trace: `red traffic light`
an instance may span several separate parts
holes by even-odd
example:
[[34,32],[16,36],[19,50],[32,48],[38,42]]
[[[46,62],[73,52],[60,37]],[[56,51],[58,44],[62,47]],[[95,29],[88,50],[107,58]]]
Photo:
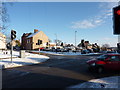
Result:
[[117,14],[120,15],[120,10],[117,10]]

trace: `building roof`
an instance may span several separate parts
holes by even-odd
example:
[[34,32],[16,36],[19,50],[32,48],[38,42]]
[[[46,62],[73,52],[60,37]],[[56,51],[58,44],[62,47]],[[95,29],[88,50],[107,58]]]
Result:
[[23,37],[25,36],[26,37],[32,34],[33,33],[25,33],[24,32]]
[[[32,37],[38,33],[38,32],[34,33],[33,33],[26,38],[28,38]],[[39,32],[40,32],[40,31],[39,30]]]

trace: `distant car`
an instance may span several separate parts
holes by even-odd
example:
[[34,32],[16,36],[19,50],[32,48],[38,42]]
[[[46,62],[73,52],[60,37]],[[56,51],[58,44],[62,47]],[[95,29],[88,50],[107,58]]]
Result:
[[91,49],[87,49],[89,53],[93,53],[93,50]]
[[82,49],[81,54],[85,54],[90,53],[87,49],[84,50],[83,51]]
[[50,51],[50,49],[48,48],[44,48],[43,51]]
[[93,60],[90,60],[86,62],[88,64],[89,68],[89,69],[94,70],[95,70],[99,73],[101,73],[106,70],[116,70],[120,71],[120,54],[104,54],[106,55],[102,55],[97,58]]
[[42,51],[46,48],[43,47],[38,48]]
[[120,53],[120,50],[117,50],[117,53]]
[[108,51],[105,53],[116,53],[116,51]]
[[14,45],[13,50],[20,50],[20,47],[15,46]]
[[118,53],[115,51],[102,51],[100,52],[106,54],[111,53]]
[[57,47],[56,52],[61,52],[61,50],[62,49],[58,48]]

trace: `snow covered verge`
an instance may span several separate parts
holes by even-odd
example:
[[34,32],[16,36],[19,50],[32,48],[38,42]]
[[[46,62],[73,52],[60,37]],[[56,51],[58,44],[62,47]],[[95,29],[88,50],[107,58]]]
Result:
[[69,88],[120,88],[120,76],[113,76],[111,77],[107,77],[98,79],[94,79],[87,81],[89,82],[84,82],[84,83],[72,86],[68,87]]
[[90,55],[101,54],[99,53],[93,53],[85,54],[81,54],[81,52],[75,52],[77,53],[73,52],[59,52],[55,53],[57,52],[44,51],[30,51],[32,52],[43,53],[55,55]]
[[[0,59],[5,58],[10,58],[11,57],[10,50],[6,51],[1,51],[0,49]],[[19,52],[17,52],[13,51],[13,57],[18,57],[19,56]],[[6,53],[7,53],[7,54],[6,55]]]
[[14,57],[11,63],[10,55],[10,51],[8,51],[8,54],[4,54],[4,53],[0,51],[0,69],[5,68],[9,68],[21,66],[26,65],[30,65],[39,63],[44,62],[49,59],[49,57],[41,55],[28,53],[25,53],[26,57],[24,58],[18,58],[19,54],[19,52],[13,51],[13,57]]

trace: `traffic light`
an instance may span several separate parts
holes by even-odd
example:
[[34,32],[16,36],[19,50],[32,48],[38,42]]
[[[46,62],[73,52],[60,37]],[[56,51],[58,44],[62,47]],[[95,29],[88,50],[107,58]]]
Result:
[[38,40],[38,45],[42,44],[42,40]]
[[118,6],[113,8],[113,33],[117,35],[120,34],[120,5]]
[[12,30],[11,31],[11,38],[12,40],[16,38],[16,31]]

